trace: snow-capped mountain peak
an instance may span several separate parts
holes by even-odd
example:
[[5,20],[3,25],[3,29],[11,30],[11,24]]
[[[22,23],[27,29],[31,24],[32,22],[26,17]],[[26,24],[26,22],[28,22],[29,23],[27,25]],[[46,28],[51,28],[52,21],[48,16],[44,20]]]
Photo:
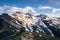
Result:
[[[8,25],[10,29],[11,27],[16,26],[14,27],[14,30],[15,28],[20,29],[21,27],[24,27],[26,31],[30,31],[30,32],[38,32],[39,34],[40,32],[44,34],[47,34],[52,36],[54,36],[54,32],[52,31],[51,26],[53,28],[53,30],[56,30],[54,28],[56,28],[59,29],[59,26],[57,27],[58,24],[60,24],[59,22],[59,19],[56,18],[55,17],[50,17],[44,14],[39,14],[39,15],[29,14],[29,13],[21,13],[21,12],[18,12],[14,14],[3,14],[1,15],[0,19],[4,20],[7,23],[10,24],[10,26]],[[7,26],[7,24],[6,25]],[[57,21],[58,20],[58,21]],[[7,21],[8,21],[8,22]],[[52,26],[53,26],[53,27]],[[5,28],[4,28],[5,29]]]

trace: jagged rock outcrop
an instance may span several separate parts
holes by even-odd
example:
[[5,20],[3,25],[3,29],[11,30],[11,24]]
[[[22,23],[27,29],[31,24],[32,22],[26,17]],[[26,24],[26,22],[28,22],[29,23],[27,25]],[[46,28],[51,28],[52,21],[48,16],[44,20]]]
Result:
[[[28,31],[28,32],[37,32],[37,33],[41,33],[45,35],[49,35],[54,37],[54,36],[60,37],[60,23],[59,23],[59,19],[53,17],[51,18],[46,15],[43,14],[42,15],[33,15],[28,13],[25,14],[17,12],[17,13],[14,14],[6,14],[5,12],[4,14],[0,15],[0,35],[1,35],[0,37],[2,40],[5,40],[6,39],[9,40],[10,38],[13,38],[15,36],[23,32]],[[25,38],[22,35],[21,38]],[[49,20],[47,20],[48,18]],[[33,34],[31,34],[32,36]],[[27,38],[26,40],[28,40]],[[32,38],[31,40],[33,40]],[[54,19],[55,19],[55,20]],[[54,20],[54,21],[53,21]],[[58,20],[58,21],[57,20]],[[30,35],[30,34],[29,35]],[[34,38],[34,37],[33,37]],[[7,38],[8,38],[8,39]],[[30,39],[29,40],[30,40]],[[35,39],[34,40],[35,40]]]

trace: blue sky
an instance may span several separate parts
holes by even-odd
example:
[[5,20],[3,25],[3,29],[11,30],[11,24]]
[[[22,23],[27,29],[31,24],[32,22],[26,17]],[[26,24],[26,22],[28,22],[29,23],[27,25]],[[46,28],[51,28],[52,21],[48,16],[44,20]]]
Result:
[[[11,12],[11,9],[15,7],[18,11],[18,7],[20,11],[21,7],[23,10],[23,7],[25,12],[25,9],[31,10],[36,12],[37,13],[60,13],[60,0],[0,0],[0,12],[1,14],[4,10],[4,13],[7,9],[8,10]],[[14,11],[15,11],[15,10],[14,9]]]
[[11,6],[23,7],[27,6],[38,7],[39,5],[46,6],[50,6],[58,8],[60,8],[60,0],[0,0],[0,6],[8,5]]

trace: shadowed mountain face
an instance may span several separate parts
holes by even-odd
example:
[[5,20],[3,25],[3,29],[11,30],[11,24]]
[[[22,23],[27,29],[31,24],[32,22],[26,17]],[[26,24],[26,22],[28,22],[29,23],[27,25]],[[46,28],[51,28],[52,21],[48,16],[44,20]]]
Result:
[[[6,14],[5,12],[4,14],[0,15],[0,35],[1,35],[0,38],[1,40],[12,40],[12,38],[14,38],[15,36],[17,36],[17,35],[21,35],[21,33],[25,32],[25,31],[32,32],[32,33],[35,33],[36,32],[36,33],[41,33],[45,35],[49,35],[53,37],[55,36],[55,37],[60,37],[60,19],[54,17],[49,17],[49,16],[42,14],[40,15],[29,14],[29,13],[23,14],[24,13]],[[25,38],[26,37],[20,36],[20,38],[25,38],[26,40],[28,40],[28,39]],[[34,37],[32,36],[32,38],[30,39],[29,40],[33,40],[33,39],[35,40]],[[33,35],[33,34],[29,34],[27,35],[28,36],[28,35]],[[24,39],[21,39],[24,40]],[[32,38],[34,38],[32,39]],[[43,39],[42,39],[43,40]]]

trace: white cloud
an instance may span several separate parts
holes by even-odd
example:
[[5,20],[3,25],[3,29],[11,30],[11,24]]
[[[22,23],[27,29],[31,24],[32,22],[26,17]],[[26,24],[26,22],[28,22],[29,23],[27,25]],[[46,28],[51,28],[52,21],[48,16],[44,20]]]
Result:
[[3,11],[6,9],[10,9],[12,7],[10,6],[0,6],[0,10],[1,9],[0,11]]
[[24,8],[13,6],[2,6],[4,7],[0,7],[0,11],[11,13],[15,13],[16,11],[24,13],[28,13],[29,12],[34,13],[38,13],[34,10],[35,9],[29,6],[27,6]]
[[51,13],[57,13],[55,12],[60,11],[60,7],[59,9],[53,8],[53,12]]
[[52,7],[48,6],[39,6],[39,9],[52,9]]
[[26,6],[23,10],[23,11],[29,13],[27,12],[38,13],[34,10],[35,9],[29,6]]
[[52,10],[52,13],[58,13],[56,12],[60,11],[60,8],[54,8],[50,6],[39,6],[38,9],[41,10],[47,9]]
[[15,13],[16,11],[21,12],[22,12],[22,8],[17,8],[19,7],[11,6],[13,7],[9,8],[9,10],[6,10],[6,12],[10,12]]
[[0,11],[3,10],[2,7],[0,7]]
[[45,14],[51,17],[60,17],[60,14]]
[[[58,14],[57,12],[60,11],[60,8],[54,8],[49,6],[39,6],[38,8],[33,8],[34,7],[26,6],[27,7],[21,8],[21,7],[16,7],[16,6],[2,6],[2,7],[0,7],[0,11],[2,11],[2,12],[7,12],[7,13],[15,13],[17,10],[18,12],[22,12],[22,13],[28,13],[28,12],[31,12],[31,13],[39,13],[37,11],[34,10],[38,10],[38,11],[43,9],[44,10],[44,9],[51,9],[52,10],[52,13],[50,14],[49,13],[45,13],[43,12],[43,14],[49,14],[50,16],[57,16],[57,17],[60,17],[60,14]],[[39,9],[38,9],[39,8]],[[55,14],[54,14],[55,13]]]

